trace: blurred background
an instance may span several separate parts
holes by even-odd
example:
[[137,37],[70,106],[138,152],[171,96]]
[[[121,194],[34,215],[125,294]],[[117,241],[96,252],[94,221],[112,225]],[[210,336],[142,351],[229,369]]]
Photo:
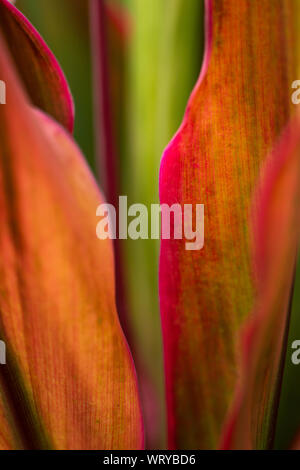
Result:
[[[68,79],[75,103],[75,138],[106,195],[109,202],[116,203],[118,195],[128,195],[128,205],[136,202],[148,205],[158,202],[158,179],[160,158],[164,149],[180,125],[188,98],[198,77],[202,62],[204,38],[203,13],[203,0],[101,0],[100,20],[95,11],[90,15],[89,0],[17,0],[16,5],[30,20],[48,44],[59,61]],[[159,240],[116,241],[117,304],[121,321],[132,350],[138,373],[147,428],[147,448],[163,448],[165,444],[165,423],[163,361],[158,299],[158,266]],[[276,445],[279,449],[288,446],[300,423],[300,413],[296,413],[300,386],[300,368],[292,364],[288,353],[283,382],[283,388],[279,412]],[[288,348],[295,339],[300,339],[300,262],[296,279]],[[101,36],[95,34],[95,24],[99,20],[101,24]]]

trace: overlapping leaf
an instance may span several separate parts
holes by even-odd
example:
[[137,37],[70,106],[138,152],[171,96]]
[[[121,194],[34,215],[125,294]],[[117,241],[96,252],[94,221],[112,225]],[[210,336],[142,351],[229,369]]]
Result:
[[254,251],[255,267],[257,271],[257,286],[258,296],[253,315],[246,326],[242,338],[242,362],[240,382],[236,394],[231,414],[225,429],[222,447],[228,449],[255,449],[272,445],[272,434],[265,434],[270,429],[274,429],[278,402],[289,321],[289,306],[291,289],[300,237],[300,120],[298,116],[297,120],[293,120],[284,134],[277,148],[268,161],[264,171],[253,211]]
[[115,306],[113,255],[110,240],[101,241],[96,238],[96,209],[102,197],[78,149],[62,128],[49,118],[31,109],[10,61],[2,38],[0,44],[0,63],[1,77],[7,84],[7,104],[0,107],[0,292],[0,337],[6,341],[8,353],[6,365],[0,367],[2,407],[1,412],[1,448],[110,449],[139,449],[143,444],[143,433],[134,366],[119,324]]
[[[298,69],[293,46],[297,31],[293,26],[298,4],[294,1],[278,2],[242,0],[238,2],[231,0],[206,0],[206,52],[202,73],[190,99],[182,126],[164,153],[160,173],[160,203],[205,204],[205,247],[200,251],[185,251],[185,240],[163,240],[161,246],[160,271],[160,299],[164,339],[169,437],[169,448],[213,448],[217,446],[222,425],[232,398],[237,376],[237,363],[238,351],[237,334],[243,321],[252,309],[255,292],[254,278],[250,259],[248,222],[251,197],[256,184],[259,170],[274,142],[289,120],[291,109],[290,87]],[[260,429],[260,445],[264,445],[268,429]],[[268,421],[261,426],[268,428]]]
[[0,0],[0,30],[5,37],[20,74],[33,104],[46,112],[52,116],[70,131],[73,131],[74,119],[74,114],[72,97],[70,93],[69,88],[63,73],[56,59],[37,31],[35,29],[16,7],[11,4],[8,0]]
[[92,83],[91,64],[92,58],[89,25],[89,0],[45,0],[38,2],[34,0],[18,0],[15,4],[37,29],[61,65],[70,87],[76,108],[76,117],[74,125],[74,136],[91,168],[95,171],[95,163],[94,140]]

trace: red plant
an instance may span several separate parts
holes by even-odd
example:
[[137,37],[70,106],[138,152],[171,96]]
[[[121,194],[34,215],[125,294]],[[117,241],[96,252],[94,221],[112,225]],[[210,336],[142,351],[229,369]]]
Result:
[[[296,77],[298,60],[294,42],[298,32],[295,18],[299,9],[295,1],[275,2],[268,0],[205,0],[206,32],[205,53],[201,73],[189,100],[182,125],[164,152],[159,179],[161,204],[205,204],[205,245],[200,251],[186,251],[185,240],[161,240],[159,282],[165,364],[168,447],[172,449],[265,449],[273,446],[289,324],[291,294],[300,233],[300,120],[291,101],[291,85]],[[0,367],[0,449],[142,449],[144,445],[144,428],[138,389],[138,383],[131,355],[120,324],[115,303],[115,251],[116,257],[118,293],[122,292],[121,247],[95,237],[96,208],[104,199],[72,136],[74,120],[73,100],[64,75],[56,59],[38,33],[21,13],[7,0],[0,0],[0,78],[6,85],[6,105],[0,105],[0,334],[7,347],[7,364]],[[118,149],[115,141],[119,85],[115,65],[109,62],[109,46],[116,49],[128,32],[118,11],[96,0],[92,4],[94,33],[95,83],[99,82],[97,114],[101,137],[101,154],[105,159],[106,189],[109,201],[114,204],[118,197],[119,186]],[[129,326],[123,293],[118,299],[123,325]],[[111,28],[104,32],[103,15],[108,15]],[[108,36],[117,43],[107,45]],[[147,415],[146,432],[152,418]],[[141,375],[139,358],[135,357]]]

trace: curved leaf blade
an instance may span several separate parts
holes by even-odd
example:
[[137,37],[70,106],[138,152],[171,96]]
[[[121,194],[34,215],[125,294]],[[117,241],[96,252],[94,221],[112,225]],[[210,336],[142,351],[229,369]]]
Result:
[[9,59],[2,39],[0,45],[0,69],[7,86],[7,104],[0,107],[0,249],[2,254],[0,262],[0,318],[1,338],[5,339],[10,355],[6,365],[0,367],[1,377],[9,373],[6,389],[2,383],[1,392],[9,405],[3,411],[9,423],[13,419],[23,448],[88,449],[140,449],[143,445],[143,431],[134,366],[118,320],[115,304],[114,274],[112,245],[109,240],[98,240],[96,236],[96,208],[102,201],[102,196],[78,149],[66,132],[53,121],[30,107]]
[[55,118],[59,122],[71,132],[73,131],[74,123],[74,109],[73,100],[65,77],[55,57],[39,34],[26,18],[22,14],[18,9],[7,0],[0,0],[0,30],[5,37],[11,53],[17,66],[18,71],[26,87],[27,92],[31,99],[33,104]]

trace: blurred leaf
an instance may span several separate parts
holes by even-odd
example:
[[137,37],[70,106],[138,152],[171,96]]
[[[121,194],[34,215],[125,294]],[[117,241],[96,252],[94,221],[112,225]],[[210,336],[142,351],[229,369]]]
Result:
[[282,373],[286,350],[287,331],[289,323],[291,287],[293,283],[295,263],[300,237],[300,117],[291,122],[265,167],[257,194],[254,209],[253,238],[255,267],[257,271],[257,290],[258,294],[253,314],[246,326],[242,336],[242,360],[240,376],[230,416],[224,432],[222,448],[229,449],[252,449],[269,448],[273,445],[274,425],[276,421],[279,395],[281,387]]
[[289,448],[292,450],[300,450],[300,438],[299,429],[296,435],[293,439],[292,444]]
[[291,25],[298,4],[293,0],[282,3],[265,0],[258,2],[247,0],[208,0],[206,4],[207,18],[206,56],[201,75],[190,99],[184,120],[179,131],[164,153],[160,173],[160,203],[205,204],[205,245],[201,251],[185,251],[185,240],[163,240],[161,246],[160,273],[160,299],[164,338],[169,437],[169,448],[215,448],[218,444],[221,428],[231,401],[237,377],[237,333],[242,322],[253,307],[254,287],[249,248],[248,216],[251,197],[261,165],[277,137],[288,122],[292,108],[289,88],[298,70],[293,49],[296,31]]
[[[124,129],[124,64],[127,41],[127,13],[116,3],[111,4],[103,0],[90,0],[90,15],[93,64],[94,110],[96,137],[96,159],[98,168],[99,178],[104,189],[107,201],[116,208],[118,219],[118,198],[121,191],[120,186],[120,158],[123,141],[122,136]],[[114,242],[116,284],[116,297],[119,316],[127,338],[130,343],[130,331],[128,324],[127,300],[124,285],[124,269],[121,248],[121,241],[117,238]]]
[[[180,123],[189,94],[198,76],[203,56],[203,0],[154,0],[150,1],[128,0],[127,4],[131,18],[131,38],[128,51],[127,89],[128,99],[124,119],[127,124],[128,137],[123,148],[121,163],[122,194],[128,194],[128,204],[139,202],[147,205],[150,211],[150,204],[158,203],[158,183],[159,163],[162,151]],[[136,351],[143,368],[151,373],[149,379],[156,385],[150,395],[157,394],[160,403],[156,411],[158,418],[157,440],[150,438],[152,447],[162,446],[161,430],[164,426],[163,369],[161,335],[161,329],[158,306],[158,284],[157,280],[159,244],[158,240],[137,240],[125,242],[125,251],[127,271],[128,293],[130,297],[130,309],[133,313],[132,322]],[[151,422],[155,413],[151,404],[147,404],[150,389],[146,387],[145,393],[146,413]]]
[[292,363],[291,358],[293,352],[292,343],[300,337],[300,261],[299,259],[296,271],[294,291],[292,306],[290,328],[287,346],[287,352],[282,387],[282,391],[278,416],[277,433],[275,444],[276,449],[287,449],[290,445],[299,429],[300,423],[300,413],[297,412],[299,404],[299,402],[300,367]]
[[94,147],[93,110],[91,65],[89,31],[88,0],[45,0],[41,1],[31,0],[17,0],[16,5],[33,23],[45,40],[59,61],[67,77],[74,98],[76,115],[74,135],[76,140],[83,151],[91,167],[95,170]]
[[[0,249],[2,253],[0,263],[0,335],[6,342],[8,351],[7,364],[0,368],[2,407],[0,418],[4,414],[6,429],[12,429],[16,437],[12,447],[43,449],[140,449],[143,445],[143,431],[134,366],[118,320],[115,304],[114,274],[112,245],[109,240],[98,240],[95,233],[95,215],[97,206],[103,199],[77,147],[66,132],[53,121],[30,107],[1,40],[0,45],[0,61],[1,77],[7,84],[7,104],[0,107]],[[2,426],[0,442],[5,449],[11,447],[11,437]]]
[[34,105],[45,111],[66,127],[71,133],[73,129],[74,119],[73,101],[65,78],[61,69],[55,58],[43,40],[35,29],[27,20],[11,3],[6,0],[0,0],[0,29],[7,39],[10,49],[28,92]]

